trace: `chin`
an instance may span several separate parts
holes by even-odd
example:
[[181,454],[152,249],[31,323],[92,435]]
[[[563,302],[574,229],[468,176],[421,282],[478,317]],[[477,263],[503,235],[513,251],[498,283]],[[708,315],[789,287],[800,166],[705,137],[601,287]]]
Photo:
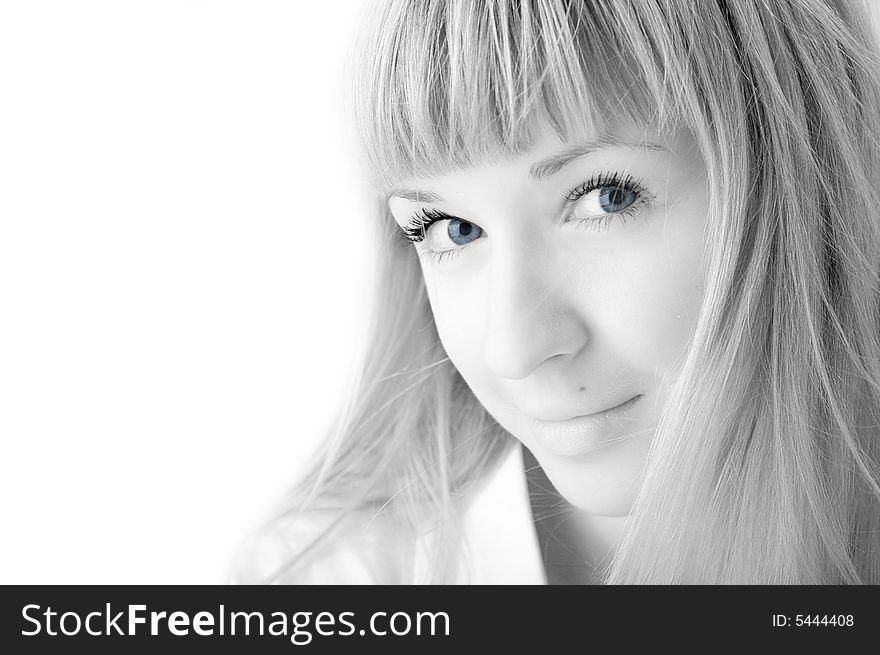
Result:
[[643,481],[644,471],[650,439],[645,438],[600,449],[584,457],[562,457],[546,452],[537,447],[531,449],[546,475],[561,496],[572,505],[585,512],[601,516],[616,517],[626,516],[630,513]]

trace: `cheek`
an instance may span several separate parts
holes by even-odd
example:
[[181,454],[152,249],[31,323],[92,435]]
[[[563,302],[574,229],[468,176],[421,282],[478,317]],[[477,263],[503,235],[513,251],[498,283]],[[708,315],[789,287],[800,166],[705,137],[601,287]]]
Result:
[[422,262],[423,273],[436,329],[446,352],[452,362],[467,381],[480,375],[482,368],[480,364],[483,358],[483,337],[485,329],[485,320],[486,290],[482,288],[478,281],[465,277],[457,280],[454,275],[448,274],[442,278],[435,274],[429,265]]
[[658,378],[674,373],[683,358],[695,328],[704,292],[706,275],[702,256],[704,244],[705,210],[698,206],[689,208],[674,220],[667,221],[662,231],[632,248],[616,259],[614,266],[618,282],[609,294],[603,337],[615,344],[614,350],[625,355],[633,367]]

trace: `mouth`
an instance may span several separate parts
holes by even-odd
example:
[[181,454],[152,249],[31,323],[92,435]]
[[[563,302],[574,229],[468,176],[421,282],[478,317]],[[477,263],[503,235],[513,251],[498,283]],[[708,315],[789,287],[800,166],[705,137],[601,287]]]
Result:
[[561,421],[551,421],[532,419],[535,434],[539,443],[548,451],[561,457],[573,457],[585,455],[605,445],[606,437],[610,434],[624,432],[626,427],[632,420],[632,410],[643,396],[640,394],[620,404],[602,411]]

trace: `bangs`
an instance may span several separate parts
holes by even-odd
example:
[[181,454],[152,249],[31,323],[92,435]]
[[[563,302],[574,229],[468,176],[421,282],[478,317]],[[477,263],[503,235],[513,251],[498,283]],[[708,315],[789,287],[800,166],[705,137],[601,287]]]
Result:
[[355,113],[366,161],[375,185],[387,191],[405,179],[437,175],[485,161],[515,156],[528,149],[541,133],[551,130],[564,140],[608,135],[617,124],[662,125],[672,122],[669,99],[660,96],[668,88],[644,28],[645,23],[627,3],[538,0],[515,2],[492,0],[391,0],[374,13],[356,52],[354,76]]

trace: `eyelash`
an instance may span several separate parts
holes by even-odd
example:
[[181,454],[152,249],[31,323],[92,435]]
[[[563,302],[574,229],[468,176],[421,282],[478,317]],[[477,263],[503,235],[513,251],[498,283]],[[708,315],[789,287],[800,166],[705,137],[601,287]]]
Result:
[[620,212],[607,214],[598,218],[590,218],[580,219],[574,224],[580,226],[589,224],[600,230],[610,228],[610,223],[615,222],[625,224],[629,219],[634,217],[639,210],[650,201],[651,197],[640,181],[630,175],[621,176],[618,172],[606,171],[594,176],[571,191],[566,197],[566,204],[570,206],[591,192],[599,188],[612,187],[624,189],[633,192],[636,196],[636,200],[628,207]]
[[424,240],[428,229],[433,223],[444,220],[455,220],[459,218],[436,209],[430,209],[420,208],[409,220],[409,222],[402,229],[405,237],[409,242],[418,243]]
[[440,251],[434,251],[420,247],[430,226],[436,222],[444,220],[455,220],[459,218],[437,209],[430,209],[420,208],[402,229],[402,233],[406,241],[415,244],[421,256],[433,263],[439,263],[452,259],[459,254],[462,248]]
[[[588,224],[599,230],[610,228],[611,222],[625,223],[637,213],[651,198],[640,181],[629,175],[621,176],[619,172],[605,171],[593,176],[570,191],[565,198],[566,207],[570,208],[573,204],[589,193],[597,189],[607,187],[619,187],[635,193],[637,197],[633,204],[621,212],[608,214],[599,218],[589,218],[579,219],[574,225],[581,226]],[[463,220],[458,217],[436,209],[420,208],[401,229],[406,242],[418,244],[423,241],[430,226],[439,221],[446,220]],[[437,252],[423,249],[419,252],[430,261],[437,263],[451,259],[461,252],[464,247]]]

